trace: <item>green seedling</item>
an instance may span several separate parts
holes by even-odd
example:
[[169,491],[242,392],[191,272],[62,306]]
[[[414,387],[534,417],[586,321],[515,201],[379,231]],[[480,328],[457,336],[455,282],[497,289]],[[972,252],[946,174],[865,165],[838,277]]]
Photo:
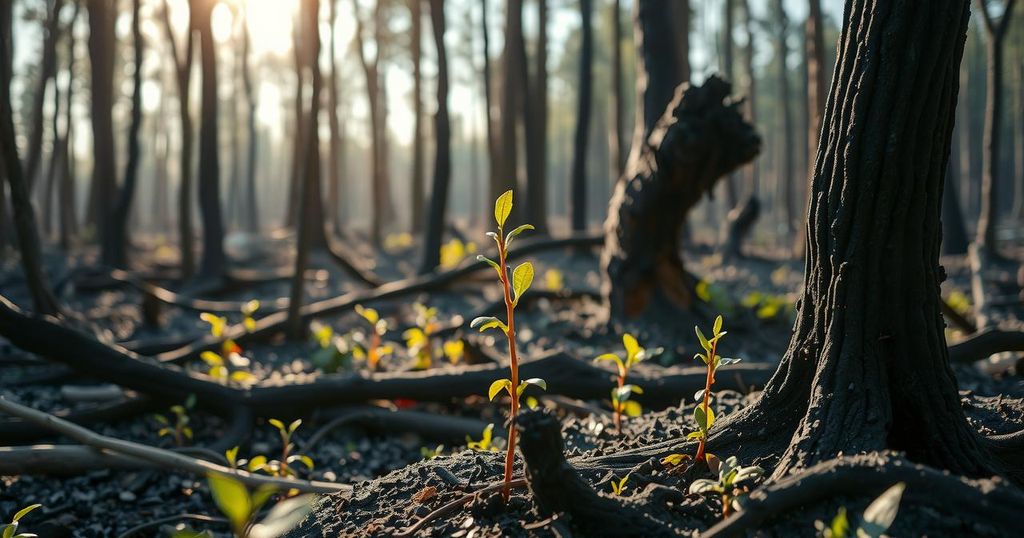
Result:
[[785,296],[762,293],[763,292],[753,291],[746,295],[741,302],[741,305],[746,308],[752,309],[758,318],[767,320],[779,318],[783,314],[789,315],[794,312],[793,305]]
[[438,445],[432,448],[424,446],[420,448],[421,455],[423,459],[428,461],[436,458],[441,455],[444,449],[444,445]]
[[737,363],[740,359],[724,358],[717,354],[717,350],[720,339],[728,333],[722,330],[723,326],[723,319],[721,315],[715,318],[711,339],[706,338],[698,326],[694,328],[703,352],[695,354],[695,359],[699,359],[705,363],[707,372],[705,388],[695,394],[695,399],[699,402],[694,410],[693,417],[698,429],[687,436],[688,439],[696,439],[699,443],[697,453],[695,457],[695,461],[706,461],[706,444],[709,431],[715,421],[715,415],[710,406],[711,394],[711,389],[715,379],[715,373],[720,366]]
[[695,287],[696,296],[704,302],[710,305],[715,309],[722,312],[732,312],[734,307],[732,299],[729,293],[717,284],[704,280],[700,280]]
[[260,510],[276,492],[275,488],[265,486],[252,491],[235,478],[227,474],[213,473],[206,475],[214,502],[227,519],[236,538],[278,538],[296,526],[309,512],[315,499],[314,495],[306,495],[289,498],[279,502],[270,510],[262,521],[257,522],[257,517]]
[[[506,336],[508,342],[511,378],[495,381],[488,391],[491,399],[504,388],[511,397],[508,442],[505,463],[503,498],[507,501],[509,497],[512,478],[516,440],[516,430],[514,422],[519,410],[520,396],[523,391],[520,384],[516,340],[516,331],[514,311],[519,301],[529,288],[534,278],[534,267],[529,261],[523,263],[510,272],[507,263],[508,248],[514,239],[523,232],[535,228],[529,224],[522,224],[505,235],[503,228],[511,212],[513,205],[513,190],[508,190],[495,201],[494,215],[498,230],[487,234],[498,246],[498,262],[483,256],[478,256],[478,260],[484,261],[496,270],[502,287],[506,309],[507,323],[495,317],[478,317],[471,322],[471,327],[477,328],[482,332],[489,329],[500,329]],[[538,377],[525,381],[524,386],[532,384],[546,390],[546,383]]]
[[486,452],[496,452],[498,449],[492,445],[492,437],[494,424],[490,423],[484,428],[481,439],[479,441],[475,441],[467,435],[467,447],[472,450]]
[[311,325],[311,334],[318,347],[311,355],[310,359],[314,366],[326,372],[337,372],[351,366],[351,362],[354,357],[355,346],[350,336],[344,336],[336,334],[331,326],[326,324],[315,323]]
[[890,487],[877,498],[866,508],[854,533],[851,536],[851,526],[845,507],[840,507],[839,511],[828,526],[819,520],[814,523],[819,536],[823,538],[846,538],[853,536],[860,538],[880,538],[889,528],[895,520],[906,484],[901,482]]
[[649,351],[640,346],[636,338],[627,332],[622,338],[623,344],[626,354],[626,360],[621,359],[618,355],[611,353],[606,353],[594,358],[595,362],[606,361],[615,362],[617,369],[616,387],[611,390],[611,401],[614,414],[614,422],[616,429],[616,433],[621,433],[621,418],[623,414],[632,417],[640,416],[642,408],[638,402],[631,400],[632,394],[643,394],[642,388],[636,385],[626,384],[626,379],[632,367],[636,364],[661,352],[661,348]]
[[10,522],[0,526],[0,537],[5,538],[36,538],[37,534],[25,533],[18,533],[19,523],[22,518],[34,510],[41,507],[41,504],[33,504],[22,509],[15,513]]
[[232,382],[245,386],[250,385],[256,382],[256,377],[246,369],[250,363],[249,359],[235,352],[227,353],[227,360],[220,354],[207,350],[200,353],[200,358],[208,367],[207,374],[218,382],[226,384]]
[[293,453],[295,446],[291,439],[302,422],[299,418],[286,427],[283,422],[277,419],[269,419],[268,423],[277,428],[282,444],[282,451],[280,459],[267,461],[266,456],[256,456],[248,463],[250,472],[260,470],[272,475],[282,477],[296,477],[297,473],[292,464],[299,462],[306,466],[309,471],[314,470],[314,462],[309,456]]
[[621,496],[625,490],[627,486],[626,484],[629,478],[629,474],[628,474],[619,480],[611,480],[611,486],[613,495],[617,496]]
[[361,305],[356,305],[355,310],[362,318],[368,322],[371,327],[371,333],[370,340],[365,350],[357,349],[355,355],[358,358],[365,358],[368,366],[371,371],[375,371],[381,359],[385,356],[390,355],[393,351],[392,346],[382,343],[384,334],[386,334],[388,327],[387,321],[380,317],[379,313],[374,309],[370,308],[365,308]]
[[403,337],[406,341],[406,346],[414,361],[413,370],[425,370],[432,366],[434,351],[431,337],[438,327],[437,316],[437,309],[416,302],[413,306],[416,313],[415,322],[416,326],[403,332]]
[[467,256],[476,252],[476,245],[472,242],[468,242],[464,243],[458,239],[454,238],[440,247],[440,267],[447,269],[455,267]]
[[242,306],[241,311],[243,318],[243,325],[248,332],[252,332],[256,330],[256,322],[253,316],[260,307],[260,302],[254,299],[247,302]]
[[445,341],[443,345],[443,353],[450,363],[454,365],[459,363],[463,358],[465,354],[465,343],[460,339],[451,340]]
[[174,405],[169,408],[170,414],[173,418],[173,425],[171,419],[166,415],[160,414],[154,415],[154,419],[162,426],[158,431],[158,437],[171,437],[175,446],[180,447],[184,446],[186,440],[191,441],[193,438],[193,429],[189,426],[190,418],[187,413],[194,408],[195,402],[195,395],[190,395],[186,400],[184,405]]
[[728,516],[732,509],[740,509],[741,500],[750,492],[747,483],[760,477],[765,473],[762,468],[755,466],[742,467],[738,465],[737,457],[733,456],[719,463],[718,480],[699,479],[692,482],[688,491],[692,494],[715,493],[721,496],[723,518]]
[[545,289],[554,292],[561,292],[564,288],[564,276],[561,270],[553,268],[546,270],[544,274]]

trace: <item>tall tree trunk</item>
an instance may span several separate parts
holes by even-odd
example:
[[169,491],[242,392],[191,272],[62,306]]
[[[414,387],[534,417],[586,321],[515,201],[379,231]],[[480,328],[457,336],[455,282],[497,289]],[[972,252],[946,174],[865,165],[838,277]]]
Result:
[[[519,183],[518,143],[517,138],[517,111],[523,102],[519,95],[519,86],[514,82],[523,74],[522,63],[526,60],[520,56],[524,49],[522,27],[522,0],[507,0],[503,64],[501,122],[501,171],[498,179],[497,194],[516,188]],[[518,212],[515,208],[511,217],[512,221],[521,220]]]
[[96,225],[101,248],[101,259],[104,264],[117,265],[118,238],[112,224],[111,214],[117,187],[115,148],[112,113],[114,96],[113,79],[115,39],[116,2],[110,0],[87,0],[90,21],[89,50],[92,83],[91,106],[93,145],[93,162],[92,195],[93,221]]
[[383,22],[381,2],[378,0],[374,13],[376,46],[373,58],[368,58],[365,50],[364,23],[358,1],[354,0],[353,3],[356,14],[356,42],[366,81],[367,99],[370,118],[371,136],[371,162],[372,168],[370,237],[372,245],[380,247],[384,224],[388,217],[388,201],[390,197],[387,179],[385,137],[386,125],[383,92],[381,87],[380,70],[382,26]]
[[438,65],[437,84],[437,110],[435,117],[436,154],[434,161],[434,174],[431,192],[429,212],[425,230],[424,261],[420,269],[421,274],[431,272],[439,265],[442,237],[444,228],[451,172],[451,132],[448,101],[449,86],[447,52],[444,41],[446,26],[444,0],[430,0],[430,14]]
[[612,72],[611,76],[612,88],[612,127],[609,139],[609,147],[612,163],[613,183],[617,181],[624,171],[625,159],[624,145],[625,135],[622,86],[623,82],[622,67],[622,41],[621,0],[613,0],[611,4],[612,11]]
[[319,33],[319,0],[301,0],[300,9],[302,33],[306,41],[301,66],[303,72],[309,70],[310,88],[309,112],[301,135],[305,152],[301,167],[299,190],[301,208],[298,224],[297,244],[287,316],[287,331],[290,339],[303,341],[306,337],[306,329],[300,310],[304,294],[304,275],[317,226],[322,236],[324,232],[322,211],[316,212],[312,209],[322,203],[319,197],[319,126],[318,122],[319,102],[322,83],[319,65],[320,44]]
[[997,22],[989,12],[984,0],[978,0],[977,4],[983,20],[986,33],[986,98],[983,164],[981,191],[981,210],[979,215],[975,242],[981,247],[986,249],[986,254],[997,255],[995,226],[998,215],[999,167],[1002,110],[1003,106],[1002,99],[1004,38],[1012,16],[1015,0],[1007,0],[1002,15]]
[[42,236],[44,240],[49,240],[52,236],[54,218],[53,207],[53,202],[60,161],[60,138],[59,125],[61,117],[61,110],[62,96],[59,86],[55,79],[53,87],[51,104],[53,108],[50,118],[50,130],[52,134],[51,148],[48,165],[46,169],[45,182],[42,199]]
[[[1015,157],[1014,161],[1015,167],[1014,174],[1016,178],[1014,196],[1013,217],[1016,221],[1024,218],[1024,45],[1019,38],[1016,48],[1015,71],[1016,76],[1015,95],[1016,99],[1015,120],[1013,127],[1016,137],[1013,147]],[[1019,31],[1017,36],[1022,36]]]
[[[809,11],[805,26],[805,52],[807,60],[807,116],[808,120],[807,141],[808,169],[809,174],[813,172],[814,162],[819,151],[818,142],[825,105],[826,95],[823,24],[820,0],[808,0]],[[806,226],[798,226],[794,251],[797,256],[803,256],[806,248]],[[808,199],[805,204],[805,216],[809,203]]]
[[587,228],[586,207],[587,189],[586,164],[592,94],[593,44],[592,15],[592,0],[580,0],[581,28],[581,40],[576,131],[575,135],[571,182],[571,227],[574,232],[582,232]]
[[22,268],[33,302],[35,312],[40,315],[60,315],[60,308],[50,289],[42,265],[40,241],[33,207],[24,170],[17,151],[10,92],[13,70],[12,39],[12,6],[8,3],[0,9],[0,151],[5,177],[10,188],[14,217],[14,223],[21,255]]
[[330,4],[330,19],[331,23],[329,60],[330,64],[330,71],[328,83],[328,120],[330,136],[329,144],[330,150],[328,158],[329,171],[328,176],[328,209],[329,220],[332,224],[333,233],[340,234],[342,230],[343,215],[341,194],[342,190],[342,171],[345,161],[345,145],[343,141],[343,131],[339,118],[339,96],[338,61],[336,57],[337,11],[337,5],[340,0],[328,0]]
[[[756,73],[754,68],[755,46],[755,37],[753,31],[754,21],[749,5],[749,0],[739,0],[739,9],[743,12],[744,20],[744,26],[746,41],[743,65],[745,85],[744,89],[746,110],[745,114],[751,124],[758,125],[757,116],[756,98],[757,94]],[[748,196],[757,197],[759,187],[758,163],[756,159],[747,167],[748,175]]]
[[412,57],[413,73],[413,113],[414,117],[413,132],[413,158],[411,174],[410,198],[411,213],[410,230],[417,231],[424,221],[424,141],[422,121],[423,117],[422,75],[421,71],[422,49],[422,0],[408,0],[410,4],[412,23],[410,38],[410,52]]
[[[501,169],[501,157],[498,138],[495,125],[492,83],[492,73],[490,53],[490,44],[488,20],[488,0],[481,0],[481,22],[483,46],[483,71],[482,75],[485,110],[487,145],[489,164],[489,200],[494,200],[502,194]],[[485,207],[490,204],[483,204]]]
[[[735,80],[733,75],[734,69],[733,53],[734,49],[732,35],[734,27],[734,0],[723,0],[723,23],[721,49],[721,68],[725,78],[731,82]],[[725,204],[730,210],[737,207],[739,200],[736,185],[735,174],[731,174],[724,180],[725,192]]]
[[956,175],[951,164],[947,168],[947,178],[949,185],[943,188],[941,214],[942,230],[941,253],[948,255],[963,255],[967,253],[968,245],[968,238],[958,194],[953,181]]
[[301,200],[299,191],[302,175],[302,166],[306,148],[302,147],[305,124],[304,79],[302,73],[302,68],[304,53],[303,49],[305,45],[303,37],[298,29],[302,23],[296,22],[292,34],[293,45],[292,50],[293,66],[296,77],[296,87],[293,105],[295,128],[292,140],[292,155],[288,195],[285,220],[285,227],[295,228],[298,221],[298,210]]
[[179,128],[180,132],[179,189],[177,209],[177,217],[182,276],[186,279],[191,277],[195,271],[194,241],[192,227],[192,199],[193,133],[191,113],[189,103],[194,39],[192,34],[195,27],[192,1],[188,3],[190,11],[188,29],[185,36],[184,51],[179,50],[172,25],[167,0],[164,0],[162,14],[163,24],[169,43],[175,68],[178,99]]
[[114,237],[113,250],[110,262],[116,267],[128,268],[127,250],[130,240],[128,229],[128,219],[137,181],[137,174],[140,156],[139,133],[142,121],[142,85],[143,43],[140,16],[140,0],[132,0],[132,25],[134,70],[133,74],[132,105],[127,144],[127,159],[122,187],[110,218],[111,220],[110,228]]
[[199,183],[198,196],[203,229],[203,243],[199,274],[203,278],[220,279],[226,274],[227,262],[223,247],[224,228],[221,214],[218,128],[217,62],[214,38],[211,25],[212,13],[215,2],[192,1],[195,18],[195,26],[198,31],[202,71],[201,98],[201,114],[198,177]]
[[793,148],[794,142],[791,107],[791,100],[788,69],[787,65],[788,47],[786,42],[788,34],[788,20],[783,0],[775,0],[776,30],[776,63],[779,88],[780,109],[783,141],[780,147],[781,159],[778,178],[781,183],[779,193],[782,203],[787,237],[793,237],[796,232],[796,221],[797,215],[795,207],[794,184],[796,180],[794,175]]
[[535,74],[531,78],[528,74],[525,49],[521,52],[520,57],[523,74],[522,83],[523,95],[528,97],[522,109],[526,136],[525,140],[526,160],[526,195],[527,202],[525,213],[527,221],[534,225],[537,233],[548,233],[547,210],[547,100],[548,78],[547,68],[548,30],[548,0],[537,0],[538,19],[537,38],[535,49]]
[[70,74],[64,94],[64,130],[60,138],[60,165],[58,191],[58,212],[59,228],[58,239],[60,247],[66,251],[71,247],[71,236],[77,232],[77,210],[75,200],[75,188],[76,184],[71,163],[73,156],[71,141],[73,129],[73,112],[72,107],[74,92],[75,53],[76,43],[74,27],[80,13],[81,3],[75,1],[72,17],[67,26],[67,70]]
[[28,151],[25,164],[25,172],[30,191],[33,190],[41,161],[44,124],[44,106],[46,93],[49,82],[55,79],[57,60],[56,47],[60,32],[60,14],[65,0],[47,0],[49,8],[46,20],[42,54],[39,71],[39,75],[34,92],[31,117],[32,125],[28,141]]
[[[247,128],[248,132],[246,164],[246,194],[245,229],[251,233],[258,233],[260,226],[260,216],[257,193],[257,153],[259,146],[259,136],[256,123],[257,97],[253,82],[250,61],[251,37],[248,25],[248,19],[242,23],[243,34],[242,65],[242,75],[247,107]],[[332,7],[336,0],[332,0]]]

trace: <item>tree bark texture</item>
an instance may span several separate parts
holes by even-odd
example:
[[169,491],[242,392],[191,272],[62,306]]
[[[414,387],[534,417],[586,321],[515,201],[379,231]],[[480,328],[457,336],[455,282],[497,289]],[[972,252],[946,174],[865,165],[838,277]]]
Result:
[[547,220],[547,129],[548,104],[547,100],[548,80],[547,66],[548,50],[548,29],[549,9],[547,0],[537,0],[538,21],[534,63],[535,73],[530,77],[528,72],[525,49],[521,54],[523,61],[521,65],[524,75],[522,79],[523,96],[527,97],[522,108],[525,134],[526,170],[526,200],[525,215],[526,221],[533,225],[537,233],[547,233],[549,228]]

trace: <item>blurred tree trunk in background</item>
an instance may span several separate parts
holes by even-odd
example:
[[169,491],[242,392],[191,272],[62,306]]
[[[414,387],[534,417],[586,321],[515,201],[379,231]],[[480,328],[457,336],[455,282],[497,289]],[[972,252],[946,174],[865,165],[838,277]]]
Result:
[[[501,146],[500,159],[501,165],[496,188],[491,193],[492,201],[507,190],[514,189],[519,185],[519,177],[517,131],[518,119],[516,112],[526,101],[519,95],[520,86],[514,81],[524,73],[522,54],[524,50],[522,26],[522,0],[507,0],[504,52],[503,56],[502,103],[500,115],[501,125]],[[522,221],[522,211],[517,205],[509,218],[511,222]]]
[[[635,124],[632,144],[628,162],[630,163],[637,158],[645,142],[673,96],[675,89],[681,82],[689,81],[690,71],[688,60],[689,6],[687,1],[672,5],[686,16],[668,17],[664,12],[664,0],[634,0],[634,45],[637,50]],[[683,42],[687,45],[683,52],[677,49]],[[676,51],[676,54],[668,54],[664,51]]]
[[295,21],[292,36],[292,57],[296,83],[296,89],[293,103],[294,125],[294,132],[292,136],[292,156],[289,180],[289,187],[285,221],[285,227],[295,229],[298,217],[297,213],[300,202],[299,192],[301,179],[302,164],[305,154],[305,148],[302,147],[305,122],[304,83],[302,72],[304,41],[299,29],[302,25],[301,21]]
[[[59,139],[59,150],[58,193],[58,239],[60,247],[66,251],[71,247],[71,237],[77,233],[77,223],[76,184],[73,164],[74,154],[71,150],[73,128],[73,112],[75,57],[76,40],[74,26],[80,13],[81,3],[75,1],[73,14],[65,32],[67,39],[67,70],[70,74],[64,94],[64,130]],[[0,218],[0,228],[4,223]]]
[[775,0],[774,4],[776,37],[776,64],[779,88],[780,108],[783,142],[779,147],[781,157],[778,169],[778,195],[782,202],[782,206],[786,237],[793,237],[797,228],[796,223],[797,215],[795,207],[794,182],[795,182],[793,149],[794,139],[789,75],[787,65],[788,50],[787,39],[789,31],[789,24],[783,0]]
[[216,0],[206,1],[193,0],[193,12],[200,42],[201,72],[202,76],[201,91],[201,115],[198,174],[198,196],[203,227],[203,243],[199,274],[202,278],[219,279],[225,275],[227,262],[223,248],[224,228],[221,214],[218,131],[218,94],[216,50],[211,21],[213,8],[216,4]]
[[622,67],[622,41],[621,0],[613,0],[611,4],[612,14],[612,72],[611,76],[612,88],[612,127],[609,139],[609,148],[612,164],[612,183],[616,182],[623,173],[625,161],[624,153],[624,142],[625,138],[622,83],[623,85]]
[[17,150],[10,90],[13,73],[13,58],[11,48],[13,44],[12,7],[7,1],[0,9],[0,158],[10,190],[14,215],[14,225],[17,236],[22,267],[27,286],[32,297],[35,313],[39,315],[60,315],[60,308],[50,289],[42,264],[41,244],[27,182]]
[[50,115],[51,149],[45,175],[45,180],[42,191],[41,202],[41,222],[42,228],[41,235],[44,241],[48,241],[52,236],[54,219],[53,202],[58,174],[60,154],[59,148],[60,142],[59,124],[61,119],[62,94],[55,78],[51,95],[51,102],[52,110]]
[[[489,200],[495,200],[502,192],[502,183],[500,179],[501,169],[501,158],[499,150],[498,134],[495,127],[494,109],[492,83],[492,71],[490,53],[490,43],[488,21],[488,0],[481,0],[481,24],[483,45],[483,71],[482,75],[485,110],[485,115],[488,157],[489,161]],[[482,211],[486,217],[488,212],[486,208],[491,204],[485,203]]]
[[[827,92],[825,76],[824,41],[823,34],[824,30],[820,0],[808,0],[809,13],[805,23],[805,50],[807,66],[807,142],[808,176],[812,174],[818,150],[818,143]],[[806,246],[806,217],[810,199],[805,196],[804,209],[804,219],[797,226],[794,254],[799,257],[803,257]]]
[[246,181],[246,203],[247,209],[244,216],[246,230],[251,233],[257,233],[260,228],[260,221],[257,190],[257,179],[256,162],[259,143],[259,135],[257,130],[256,117],[258,104],[257,97],[252,78],[251,62],[251,37],[248,25],[248,10],[246,7],[245,18],[242,22],[242,46],[241,57],[242,65],[241,70],[243,85],[247,107],[247,127],[248,135],[245,173]]
[[434,174],[430,197],[429,213],[425,228],[424,259],[420,269],[421,274],[431,272],[439,265],[441,244],[446,221],[446,212],[451,172],[451,131],[448,100],[449,94],[449,80],[447,54],[444,39],[446,31],[445,8],[444,0],[430,0],[430,14],[437,59],[437,111],[435,115],[435,145]]
[[411,209],[410,230],[414,232],[420,229],[424,221],[424,139],[422,122],[423,114],[422,77],[421,65],[422,55],[422,4],[423,0],[409,0],[412,21],[410,39],[410,52],[412,59],[413,93],[413,122],[412,145],[413,154],[410,191],[411,195],[410,204]]
[[[731,83],[735,83],[734,70],[734,45],[732,32],[735,25],[734,15],[735,11],[734,0],[723,0],[723,18],[721,50],[721,68],[723,76]],[[725,205],[731,210],[737,206],[739,199],[737,191],[735,174],[731,174],[723,181],[725,189]]]
[[142,121],[142,70],[144,49],[140,17],[140,0],[132,0],[132,21],[131,26],[133,45],[133,77],[131,117],[127,135],[127,158],[122,186],[111,216],[111,232],[114,236],[113,243],[114,250],[111,260],[115,267],[127,268],[129,264],[127,253],[130,242],[130,236],[128,232],[128,218],[136,188],[140,153],[139,133]]
[[[757,116],[756,98],[757,94],[756,73],[754,67],[755,50],[753,29],[754,21],[749,5],[749,0],[738,0],[738,6],[743,15],[744,32],[746,39],[745,51],[743,56],[744,62],[744,90],[746,110],[745,115],[752,125],[758,125]],[[745,167],[748,173],[748,196],[756,197],[759,189],[758,160],[755,160]]]
[[571,227],[574,232],[584,232],[587,226],[586,210],[587,188],[586,162],[592,94],[593,48],[592,10],[592,0],[580,0],[581,30],[581,40],[578,94],[578,102],[571,181]]
[[534,62],[535,72],[531,78],[528,73],[525,50],[521,52],[522,64],[522,95],[527,97],[522,108],[525,129],[526,171],[526,199],[525,218],[530,224],[534,225],[537,233],[548,234],[547,209],[547,171],[548,75],[547,68],[548,46],[548,25],[549,13],[547,0],[537,0],[538,21],[535,51],[536,57]]
[[54,81],[54,91],[56,91],[56,76],[57,60],[56,47],[60,34],[60,14],[65,0],[47,0],[46,4],[48,7],[43,39],[42,52],[36,85],[32,98],[31,125],[28,141],[28,151],[25,164],[25,172],[30,192],[34,190],[41,160],[44,125],[44,106],[47,89],[50,81]]
[[102,263],[112,266],[117,265],[118,236],[112,226],[111,214],[117,191],[116,163],[112,113],[114,98],[113,72],[116,40],[115,31],[115,22],[117,18],[116,3],[112,0],[88,0],[87,5],[89,13],[90,29],[88,42],[92,84],[90,100],[93,141],[93,170],[90,207],[91,219],[100,242]]
[[952,162],[948,166],[942,194],[943,199],[941,211],[942,227],[942,236],[941,253],[948,255],[963,255],[967,253],[969,241],[954,179],[956,176],[953,169]]
[[342,170],[345,162],[344,155],[346,149],[343,138],[343,132],[339,118],[339,96],[338,63],[336,56],[336,38],[338,21],[337,5],[340,0],[328,0],[330,4],[329,16],[331,28],[330,33],[330,49],[329,53],[330,71],[328,86],[328,120],[330,136],[329,147],[328,199],[329,219],[332,225],[333,233],[337,234],[341,233],[344,214],[341,207],[342,201]]
[[986,76],[986,98],[982,181],[981,186],[981,209],[979,215],[975,241],[979,247],[986,249],[988,255],[997,255],[995,226],[998,215],[999,193],[999,163],[1002,114],[1004,40],[1012,17],[1015,0],[1006,0],[1002,16],[996,21],[983,0],[976,1],[984,23],[987,67]]
[[172,23],[168,3],[164,0],[162,12],[163,25],[167,36],[175,68],[178,98],[178,106],[180,137],[179,160],[178,170],[179,174],[179,187],[177,220],[181,260],[182,279],[190,278],[195,273],[194,244],[192,226],[192,199],[193,133],[191,113],[189,105],[194,38],[192,34],[194,27],[194,10],[189,2],[189,17],[188,28],[185,34],[184,51],[179,50]]
[[357,0],[353,0],[356,22],[356,43],[360,60],[365,76],[371,132],[372,197],[371,206],[370,240],[374,246],[380,247],[384,224],[390,217],[391,209],[387,166],[385,94],[381,84],[380,61],[382,56],[384,19],[381,0],[377,1],[374,13],[374,28],[375,43],[373,58],[367,56],[364,37],[365,23]]

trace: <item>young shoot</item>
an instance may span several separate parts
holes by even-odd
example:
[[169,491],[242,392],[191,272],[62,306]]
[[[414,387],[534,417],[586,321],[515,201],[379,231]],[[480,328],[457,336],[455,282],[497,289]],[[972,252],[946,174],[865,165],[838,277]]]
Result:
[[454,365],[459,363],[463,359],[465,352],[465,343],[460,339],[451,340],[445,341],[443,345],[443,353],[450,363]]
[[[381,358],[391,354],[393,350],[392,346],[382,343],[383,336],[386,334],[388,327],[387,321],[380,317],[379,313],[374,309],[370,308],[365,308],[361,305],[356,305],[355,310],[362,318],[368,322],[371,327],[371,331],[370,340],[365,350],[365,357],[368,366],[371,371],[375,371]],[[357,357],[363,353],[356,352]]]
[[336,372],[350,367],[354,352],[354,348],[350,337],[343,336],[336,334],[330,325],[318,323],[313,323],[310,328],[314,340],[318,347],[309,357],[314,366],[326,372]]
[[895,520],[906,484],[899,482],[890,487],[871,503],[865,510],[856,529],[851,534],[851,526],[845,507],[840,507],[839,511],[828,526],[819,520],[814,523],[819,536],[823,538],[848,538],[854,536],[858,538],[880,538],[889,528]]
[[[507,501],[510,493],[517,433],[514,422],[519,410],[522,389],[519,377],[514,311],[519,301],[529,288],[534,278],[534,268],[530,262],[524,262],[510,272],[507,259],[509,246],[516,236],[525,231],[534,229],[532,225],[523,224],[505,234],[504,227],[513,207],[513,190],[508,190],[495,201],[494,214],[498,232],[488,232],[488,236],[496,242],[499,260],[495,261],[483,256],[478,256],[478,260],[484,261],[495,269],[503,289],[507,317],[504,322],[495,317],[478,317],[471,322],[471,327],[477,328],[482,332],[489,329],[500,329],[506,336],[509,345],[510,379],[504,379],[493,382],[488,392],[491,399],[503,390],[507,391],[510,396],[510,422],[505,463],[503,498]],[[533,384],[546,390],[546,384],[542,379],[535,378],[525,381],[522,386]]]
[[268,422],[277,429],[282,443],[282,452],[279,460],[269,460],[263,455],[253,457],[248,463],[249,472],[263,471],[273,476],[286,477],[296,477],[297,473],[292,465],[297,462],[302,463],[311,472],[314,468],[314,462],[309,456],[292,453],[296,447],[291,440],[295,432],[302,422],[299,418],[286,427],[283,422],[277,419],[269,419]]
[[695,358],[703,361],[706,366],[706,379],[705,388],[695,394],[695,399],[699,402],[694,410],[693,417],[698,429],[687,436],[688,439],[696,439],[699,443],[695,461],[706,461],[706,444],[709,431],[715,421],[715,415],[710,406],[712,385],[714,384],[716,370],[721,366],[737,363],[739,359],[721,357],[717,352],[720,339],[728,333],[723,330],[723,319],[720,314],[715,320],[712,331],[712,338],[707,339],[698,326],[694,328],[703,352],[695,354]]
[[744,467],[738,465],[737,457],[733,456],[719,463],[719,475],[717,480],[705,479],[699,479],[692,482],[688,492],[692,494],[715,493],[721,496],[723,518],[728,517],[732,509],[740,509],[740,500],[750,491],[746,483],[762,476],[764,472],[762,468],[755,466]]
[[212,473],[206,476],[214,502],[227,519],[236,538],[276,538],[282,536],[301,522],[311,509],[315,496],[305,495],[282,500],[272,507],[261,522],[256,521],[261,508],[271,499],[277,490],[271,486],[263,486],[252,492],[242,483],[230,475],[217,473]]
[[612,353],[605,353],[595,358],[594,362],[606,361],[615,362],[617,369],[616,387],[611,390],[611,401],[614,414],[613,419],[617,434],[621,432],[621,419],[623,414],[632,417],[640,416],[642,408],[638,402],[631,400],[632,394],[643,394],[642,388],[636,385],[626,384],[626,379],[632,367],[637,363],[661,352],[661,348],[649,351],[640,346],[636,338],[627,332],[622,338],[623,344],[626,354],[625,361],[617,355]]
[[227,360],[220,354],[208,350],[201,353],[200,358],[209,367],[206,373],[220,383],[226,384],[232,382],[245,386],[250,385],[256,382],[256,376],[245,369],[250,365],[250,360],[236,352],[227,353]]
[[24,533],[18,533],[19,524],[21,519],[34,510],[41,507],[41,504],[33,504],[22,509],[15,513],[10,522],[0,525],[0,535],[3,538],[36,538],[36,534]]
[[186,400],[184,405],[174,405],[169,408],[170,414],[173,418],[173,423],[166,415],[160,414],[154,415],[154,419],[162,426],[158,431],[158,437],[169,437],[173,440],[175,447],[184,447],[186,440],[191,441],[193,438],[193,429],[189,426],[190,420],[187,412],[195,406],[195,395],[190,395]]
[[492,445],[492,437],[494,424],[492,423],[486,426],[482,432],[481,440],[476,441],[467,435],[466,438],[468,448],[472,450],[486,452],[496,452],[498,449]]
[[248,333],[256,330],[256,322],[253,316],[260,307],[260,302],[254,299],[247,302],[242,306],[241,311],[243,318],[243,325]]
[[626,474],[622,479],[617,480],[613,479],[611,482],[611,486],[613,495],[617,496],[621,496],[627,487],[627,482],[629,478],[630,474]]

